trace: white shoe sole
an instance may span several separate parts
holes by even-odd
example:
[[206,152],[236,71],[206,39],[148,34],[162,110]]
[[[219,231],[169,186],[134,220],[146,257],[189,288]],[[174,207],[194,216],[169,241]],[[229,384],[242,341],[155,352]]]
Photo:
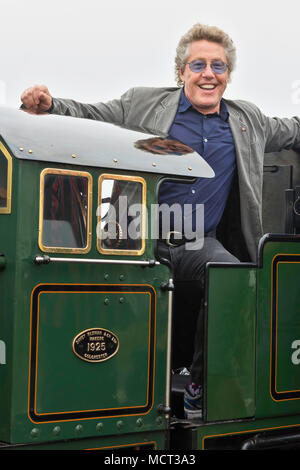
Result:
[[189,410],[185,409],[184,412],[185,419],[193,420],[196,419],[202,419],[202,411],[201,409],[195,410]]

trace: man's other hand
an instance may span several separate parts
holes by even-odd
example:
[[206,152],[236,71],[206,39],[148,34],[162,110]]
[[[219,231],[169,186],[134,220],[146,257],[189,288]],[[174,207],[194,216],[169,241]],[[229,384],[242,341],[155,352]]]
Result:
[[34,114],[43,114],[47,112],[51,108],[52,104],[52,97],[48,89],[45,85],[35,85],[27,89],[22,93],[21,98],[22,104],[23,102],[22,109],[25,111]]

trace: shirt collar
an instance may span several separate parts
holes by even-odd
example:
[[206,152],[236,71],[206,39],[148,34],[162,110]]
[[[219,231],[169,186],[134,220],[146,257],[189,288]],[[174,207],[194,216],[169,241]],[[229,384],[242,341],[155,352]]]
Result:
[[[186,96],[183,88],[180,97],[180,99],[178,108],[178,112],[182,113],[188,110],[190,107],[194,109],[192,105]],[[223,98],[222,99],[220,103],[220,114],[216,113],[205,115],[208,116],[220,116],[221,120],[227,121],[229,116],[228,108]],[[203,115],[203,114],[199,112],[199,114]]]

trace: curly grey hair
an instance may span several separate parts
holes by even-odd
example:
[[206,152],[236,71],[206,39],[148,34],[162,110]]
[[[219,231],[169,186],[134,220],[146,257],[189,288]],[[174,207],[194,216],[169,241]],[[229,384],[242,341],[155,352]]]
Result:
[[228,62],[228,67],[229,75],[234,70],[236,62],[236,50],[232,40],[224,31],[214,26],[210,26],[197,23],[184,35],[182,37],[179,42],[176,50],[175,65],[175,76],[178,86],[182,86],[183,82],[180,78],[180,74],[184,69],[189,52],[189,47],[190,43],[200,40],[205,40],[218,43],[224,47]]

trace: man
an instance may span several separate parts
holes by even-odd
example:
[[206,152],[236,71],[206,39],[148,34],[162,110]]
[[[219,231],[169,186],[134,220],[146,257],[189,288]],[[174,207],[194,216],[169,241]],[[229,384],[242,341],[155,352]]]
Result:
[[[159,198],[161,203],[200,204],[204,204],[204,244],[202,250],[187,250],[184,238],[178,241],[160,240],[159,247],[162,255],[170,260],[174,271],[175,286],[185,282],[184,293],[188,303],[191,291],[203,294],[205,264],[209,261],[222,262],[256,261],[257,246],[262,233],[262,186],[264,153],[300,147],[300,122],[298,118],[288,119],[269,118],[263,115],[257,107],[245,101],[230,101],[222,98],[235,65],[236,54],[232,41],[227,34],[215,27],[196,24],[180,40],[175,61],[178,88],[135,88],[128,91],[119,99],[107,103],[83,104],[74,101],[52,98],[46,86],[35,86],[25,91],[22,96],[23,107],[29,112],[39,114],[47,112],[106,121],[130,129],[179,140],[195,150],[211,164],[216,178],[208,179],[198,178],[193,185],[166,183],[161,187]],[[202,418],[202,351],[203,317],[198,294],[197,298],[199,314],[194,357],[191,369],[191,380],[185,391],[185,412],[187,418]],[[190,318],[195,324],[197,319]]]

